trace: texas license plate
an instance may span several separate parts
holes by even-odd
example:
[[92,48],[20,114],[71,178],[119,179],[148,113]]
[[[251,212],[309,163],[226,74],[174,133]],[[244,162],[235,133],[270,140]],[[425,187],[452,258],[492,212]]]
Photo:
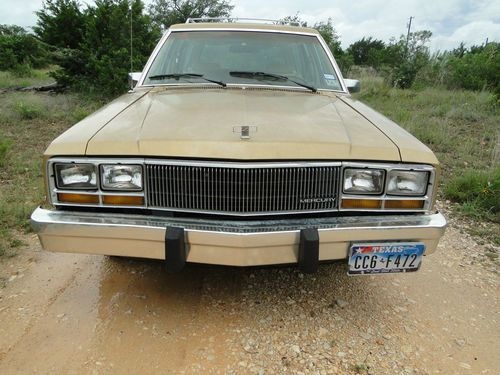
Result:
[[374,243],[352,244],[348,260],[348,275],[375,274],[379,274],[403,272],[413,272],[418,270],[421,264],[422,256],[425,250],[425,245],[422,243]]

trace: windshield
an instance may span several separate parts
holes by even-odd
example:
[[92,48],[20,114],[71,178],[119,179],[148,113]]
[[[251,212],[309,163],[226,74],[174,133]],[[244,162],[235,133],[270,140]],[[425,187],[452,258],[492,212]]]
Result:
[[[160,50],[151,67],[143,84],[148,85],[190,83],[201,83],[210,80],[233,84],[260,84],[298,87],[298,84],[305,84],[317,89],[342,90],[339,80],[329,59],[318,39],[314,36],[278,33],[238,31],[182,31],[171,33]],[[287,79],[277,79],[271,75],[280,75]]]

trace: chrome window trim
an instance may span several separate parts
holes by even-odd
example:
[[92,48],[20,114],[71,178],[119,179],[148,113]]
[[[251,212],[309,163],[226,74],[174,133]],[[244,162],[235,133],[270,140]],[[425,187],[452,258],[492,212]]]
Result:
[[[142,74],[137,84],[132,91],[140,87],[151,87],[162,86],[160,85],[143,85],[144,81],[151,67],[159,52],[170,35],[175,32],[212,31],[230,31],[253,32],[259,32],[285,34],[309,36],[317,38],[328,57],[341,84],[342,90],[332,90],[322,89],[317,91],[336,92],[347,94],[349,94],[347,87],[338,65],[332,53],[321,35],[314,32],[279,30],[275,30],[256,28],[241,28],[236,27],[226,28],[206,28],[206,29],[198,28],[187,28],[175,29],[175,31],[168,29],[164,34],[156,46],[144,67]],[[266,85],[266,87],[278,87],[271,85]],[[285,88],[289,88],[286,85]]]

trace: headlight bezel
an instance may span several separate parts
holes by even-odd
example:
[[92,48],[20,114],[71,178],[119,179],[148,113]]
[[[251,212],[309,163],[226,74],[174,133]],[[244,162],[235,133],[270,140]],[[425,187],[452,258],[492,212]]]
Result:
[[[378,196],[384,194],[385,186],[386,172],[384,169],[376,168],[370,168],[364,167],[366,168],[354,167],[347,167],[343,169],[341,185],[342,187],[342,193],[350,195],[369,195]],[[367,172],[365,173],[376,172],[380,172],[380,185],[378,190],[373,191],[353,190],[349,191],[346,189],[347,175],[350,171]]]
[[[70,190],[93,191],[98,191],[98,179],[99,181],[98,171],[95,164],[86,162],[78,162],[68,163],[60,162],[56,162],[52,165],[55,185],[57,189],[64,190]],[[59,169],[59,167],[70,167],[66,169],[75,168],[79,168],[77,166],[92,167],[94,176],[94,183],[90,184],[90,186],[78,186],[75,184],[66,184],[60,180],[64,179],[63,178],[62,173],[65,169]]]
[[[83,156],[81,157],[55,157],[49,158],[46,162],[46,167],[48,203],[57,206],[107,207],[145,208],[147,205],[144,185],[145,177],[145,159],[141,158],[104,158],[100,157],[96,158]],[[137,165],[141,167],[142,172],[141,176],[142,186],[141,190],[130,190],[122,189],[110,190],[102,188],[102,176],[101,165]],[[57,184],[57,173],[55,167],[56,164],[66,165],[77,164],[90,164],[94,166],[96,177],[96,183],[97,187],[92,189],[77,188],[71,189]],[[75,203],[64,201],[59,199],[59,194],[70,193],[79,194],[83,196],[94,196],[98,199],[91,203]],[[106,203],[105,196],[126,197],[142,197],[142,204],[126,204],[116,205]]]
[[[372,162],[360,162],[355,161],[351,162],[343,162],[340,184],[339,195],[339,211],[382,212],[430,212],[433,208],[435,197],[436,181],[438,170],[435,166],[428,164],[396,163]],[[347,193],[344,191],[345,175],[345,170],[353,168],[368,169],[381,169],[385,170],[385,179],[383,193],[379,195],[363,193]],[[389,194],[389,175],[392,171],[413,172],[427,172],[427,178],[424,193],[416,195],[404,194]],[[375,209],[365,208],[353,208],[341,207],[344,200],[353,200],[372,200],[380,202],[379,208]],[[422,207],[413,209],[400,209],[392,208],[393,204],[386,204],[386,202],[394,201],[407,200],[422,201]]]
[[[386,189],[386,194],[389,196],[397,196],[402,197],[400,196],[415,197],[421,197],[426,195],[429,188],[430,171],[424,170],[417,170],[397,169],[393,169],[388,172],[387,176]],[[398,191],[391,190],[390,185],[392,181],[392,175],[397,173],[418,175],[419,174],[425,176],[424,184],[423,182],[422,190],[414,193],[402,191],[400,188]]]
[[[99,165],[100,187],[102,191],[123,192],[140,192],[144,190],[144,168],[142,164],[118,163],[108,163]],[[131,167],[133,168],[138,167],[140,170],[140,187],[136,188],[126,188],[114,187],[106,186],[107,182],[106,181],[106,167],[124,168]]]

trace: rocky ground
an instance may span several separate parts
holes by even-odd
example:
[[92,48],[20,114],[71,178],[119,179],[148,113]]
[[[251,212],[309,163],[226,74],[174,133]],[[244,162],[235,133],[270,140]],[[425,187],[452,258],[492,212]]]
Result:
[[70,254],[55,254],[42,252],[35,236],[26,237],[27,246],[19,256],[1,261],[0,270],[3,284],[0,290],[0,374],[111,374],[136,373],[322,374],[498,374],[500,366],[500,349],[498,248],[489,244],[479,244],[462,231],[459,223],[452,221],[436,253],[426,257],[419,272],[412,274],[347,277],[345,263],[325,265],[315,275],[304,275],[294,268],[241,269],[192,266],[179,274],[166,274],[160,262]]

